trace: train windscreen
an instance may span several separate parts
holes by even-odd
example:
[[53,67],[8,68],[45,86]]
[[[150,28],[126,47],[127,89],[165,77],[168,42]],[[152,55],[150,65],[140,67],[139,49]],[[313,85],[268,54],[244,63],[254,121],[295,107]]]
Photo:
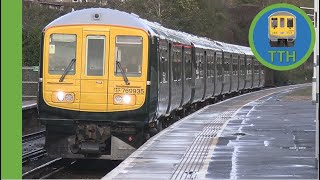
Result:
[[293,26],[293,18],[288,18],[287,21],[287,27],[292,28]]
[[278,26],[278,22],[277,18],[272,18],[272,22],[270,23],[272,23],[272,27],[275,28]]
[[[142,47],[143,49],[142,42],[143,41],[142,37],[136,36],[117,36],[116,39],[116,46],[115,59],[116,57],[115,63],[116,61],[120,62],[127,76],[137,77],[141,76],[142,62]],[[118,76],[122,76],[120,71],[116,65],[115,68],[115,75]]]
[[[56,75],[62,75],[67,68],[71,61],[76,58],[76,35],[70,34],[52,34],[50,35],[49,52],[49,74]],[[66,73],[74,75],[75,73],[75,64],[73,64],[69,71]]]

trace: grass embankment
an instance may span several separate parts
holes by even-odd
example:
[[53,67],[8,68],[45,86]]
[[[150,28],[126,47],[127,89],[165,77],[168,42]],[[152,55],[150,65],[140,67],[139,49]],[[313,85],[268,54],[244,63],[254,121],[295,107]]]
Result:
[[295,90],[294,90],[286,95],[282,98],[283,100],[296,101],[302,100],[303,101],[311,101],[312,99],[312,90],[311,86],[307,86],[309,87],[299,88]]

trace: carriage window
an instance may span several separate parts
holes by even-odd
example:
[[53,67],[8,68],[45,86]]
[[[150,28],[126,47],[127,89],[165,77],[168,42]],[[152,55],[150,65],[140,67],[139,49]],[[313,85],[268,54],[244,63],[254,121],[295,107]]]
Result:
[[211,75],[211,55],[208,54],[207,57],[207,77],[210,77]]
[[[143,47],[142,41],[143,41],[142,37],[138,36],[117,36],[116,39],[115,61],[115,64],[117,60],[118,61],[122,64],[121,65],[127,76],[136,77],[137,77],[141,76],[142,70],[142,45]],[[118,66],[115,65],[115,75],[118,76],[122,76],[121,71]]]
[[159,82],[163,83],[167,83],[168,77],[168,57],[167,59],[168,50],[165,48],[160,48],[160,67]]
[[186,53],[185,51],[186,55],[185,53],[185,59],[186,73],[186,77],[187,79],[191,79],[192,77],[192,65],[190,53]]
[[252,62],[251,58],[247,58],[247,73],[248,75],[252,74]]
[[[215,70],[216,72],[215,67],[214,61],[212,61],[212,65],[211,72],[212,70],[211,75],[213,78],[215,75]],[[212,57],[212,60],[214,60],[214,57]]]
[[204,60],[204,56],[202,55],[200,56],[198,57],[200,57],[199,64],[199,69],[200,73],[199,71],[200,78],[203,78],[204,76],[204,64],[203,66]]
[[171,54],[173,55],[173,59],[172,63],[173,67],[172,66],[173,70],[173,80],[181,80],[182,71],[181,70],[182,67],[181,66],[182,61],[181,60],[181,52],[175,51]]
[[[49,51],[49,62],[48,73],[51,74],[55,75],[59,75],[63,74],[65,70],[68,66],[72,60],[76,58],[76,35],[66,34],[51,34],[50,36]],[[77,63],[74,63],[68,72],[68,74],[74,75],[75,73],[75,64]]]
[[200,69],[199,71],[200,67],[200,61],[198,53],[196,56],[196,79],[199,79],[200,77]]
[[255,59],[254,64],[254,73],[257,74],[259,73],[259,64]]
[[243,58],[240,58],[240,60],[241,68],[240,66],[241,75],[245,75],[245,63]]
[[87,49],[86,56],[87,54],[86,61],[86,75],[89,76],[102,76],[104,75],[105,49],[105,36],[87,36]]
[[238,59],[237,58],[233,58],[233,75],[238,75]]
[[287,27],[292,28],[293,26],[293,18],[288,18],[287,21]]
[[210,69],[210,74],[209,72],[210,77],[214,77],[214,61],[213,63],[214,56],[210,56],[210,67],[209,65]]
[[[212,61],[211,63],[210,67],[211,65],[210,72],[210,77],[214,77],[214,63]],[[211,57],[212,59],[214,58],[212,57]]]
[[285,23],[284,21],[286,20],[284,18],[280,18],[280,27],[283,28]]
[[272,23],[272,27],[276,28],[278,26],[278,22],[277,18],[272,18],[272,22],[270,23]]
[[217,57],[217,62],[216,60],[217,64],[217,76],[222,76],[222,67],[223,69],[222,65],[222,61],[221,57]]
[[224,66],[223,64],[224,68],[224,74],[227,75],[229,74],[230,65],[229,62],[229,58],[224,58]]

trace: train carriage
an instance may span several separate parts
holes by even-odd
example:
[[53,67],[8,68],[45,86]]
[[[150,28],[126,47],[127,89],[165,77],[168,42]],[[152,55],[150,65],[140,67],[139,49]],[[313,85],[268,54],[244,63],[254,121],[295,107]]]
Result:
[[222,94],[223,86],[224,73],[223,68],[223,53],[221,51],[217,51],[215,54],[215,63],[216,75],[215,88],[214,95],[217,96],[221,95]]
[[224,47],[223,52],[222,62],[223,64],[223,77],[222,90],[221,94],[225,95],[226,94],[230,94],[231,90],[231,86],[232,70],[232,55],[233,51],[227,46],[222,46]]
[[244,51],[242,51],[240,46],[237,46],[238,50],[240,51],[239,56],[239,82],[238,91],[241,91],[245,89],[246,72],[246,68],[245,55],[246,55]]
[[257,87],[261,88],[264,87],[265,83],[265,68],[260,62],[259,65],[259,71],[260,77],[259,75],[260,79],[259,82],[259,86]]
[[214,95],[215,93],[216,85],[217,81],[216,72],[217,70],[215,61],[216,55],[217,52],[221,52],[221,48],[211,41],[205,38],[201,38],[202,42],[204,43],[203,46],[205,47],[206,51],[205,56],[206,61],[205,66],[206,64],[205,79],[205,90],[204,99],[208,101],[211,101],[215,99]]
[[[184,61],[183,68],[183,78],[184,76],[183,86],[184,90],[183,91],[183,98],[181,104],[182,107],[187,107],[191,104],[192,100],[192,87],[194,87],[194,83],[192,75],[194,74],[193,71],[192,53],[192,46],[183,46],[183,63]],[[186,109],[184,110],[188,110],[190,109]]]
[[213,98],[215,85],[214,66],[214,51],[212,50],[207,50],[206,53],[205,57],[206,61],[205,66],[206,64],[206,68],[205,75],[206,73],[205,80],[206,78],[205,87],[205,92],[204,99],[209,99],[209,100]]
[[204,68],[204,50],[199,48],[195,48],[195,69],[195,78],[194,95],[193,102],[201,102],[204,98],[205,89]]
[[230,87],[231,85],[230,91],[233,92],[238,92],[239,90],[239,84],[240,72],[239,74],[240,68],[240,61],[239,63],[240,54],[242,54],[242,52],[237,49],[237,46],[228,44],[228,45],[233,51],[232,55],[231,56],[231,64],[232,62],[231,69],[231,82]]
[[158,45],[158,49],[159,51],[157,59],[158,59],[158,70],[159,68],[158,75],[159,78],[158,83],[159,83],[158,88],[159,93],[158,94],[159,98],[158,99],[158,114],[162,115],[167,114],[167,110],[169,105],[169,59],[169,45],[167,41],[165,40],[159,40]]
[[253,54],[249,48],[243,46],[239,46],[239,47],[243,53],[244,51],[245,57],[244,55],[245,67],[245,77],[244,90],[251,89],[253,85]]
[[252,72],[253,78],[253,83],[252,88],[258,88],[260,84],[260,80],[261,76],[260,71],[260,66],[261,66],[258,60],[254,57],[252,57],[253,65],[253,74]]
[[[42,42],[42,58],[40,64],[40,73],[38,102],[39,120],[46,125],[46,142],[45,146],[49,155],[53,157],[76,158],[89,158],[124,159],[155,133],[173,122],[174,117],[183,116],[200,102],[206,102],[214,96],[241,90],[238,83],[240,76],[233,76],[236,80],[232,81],[232,65],[235,65],[238,72],[242,66],[232,62],[232,56],[239,58],[241,51],[236,51],[236,46],[230,48],[226,44],[166,28],[159,24],[142,19],[135,15],[110,9],[92,8],[72,12],[53,21],[44,28]],[[263,87],[259,66],[255,66],[254,73],[255,83],[253,87]],[[247,51],[246,57],[250,56]],[[234,87],[232,83],[237,83]]]

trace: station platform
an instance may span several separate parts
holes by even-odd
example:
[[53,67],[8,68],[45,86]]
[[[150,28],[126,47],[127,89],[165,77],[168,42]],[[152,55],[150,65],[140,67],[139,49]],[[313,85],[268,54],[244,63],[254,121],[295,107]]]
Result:
[[117,167],[107,174],[103,179],[220,179],[317,179],[317,170],[315,164],[315,105],[312,106],[310,86],[304,84],[263,90],[235,97],[204,108],[180,120],[151,138]]
[[35,100],[30,100],[26,101],[22,101],[22,110],[25,110],[35,108],[37,107],[37,101]]

